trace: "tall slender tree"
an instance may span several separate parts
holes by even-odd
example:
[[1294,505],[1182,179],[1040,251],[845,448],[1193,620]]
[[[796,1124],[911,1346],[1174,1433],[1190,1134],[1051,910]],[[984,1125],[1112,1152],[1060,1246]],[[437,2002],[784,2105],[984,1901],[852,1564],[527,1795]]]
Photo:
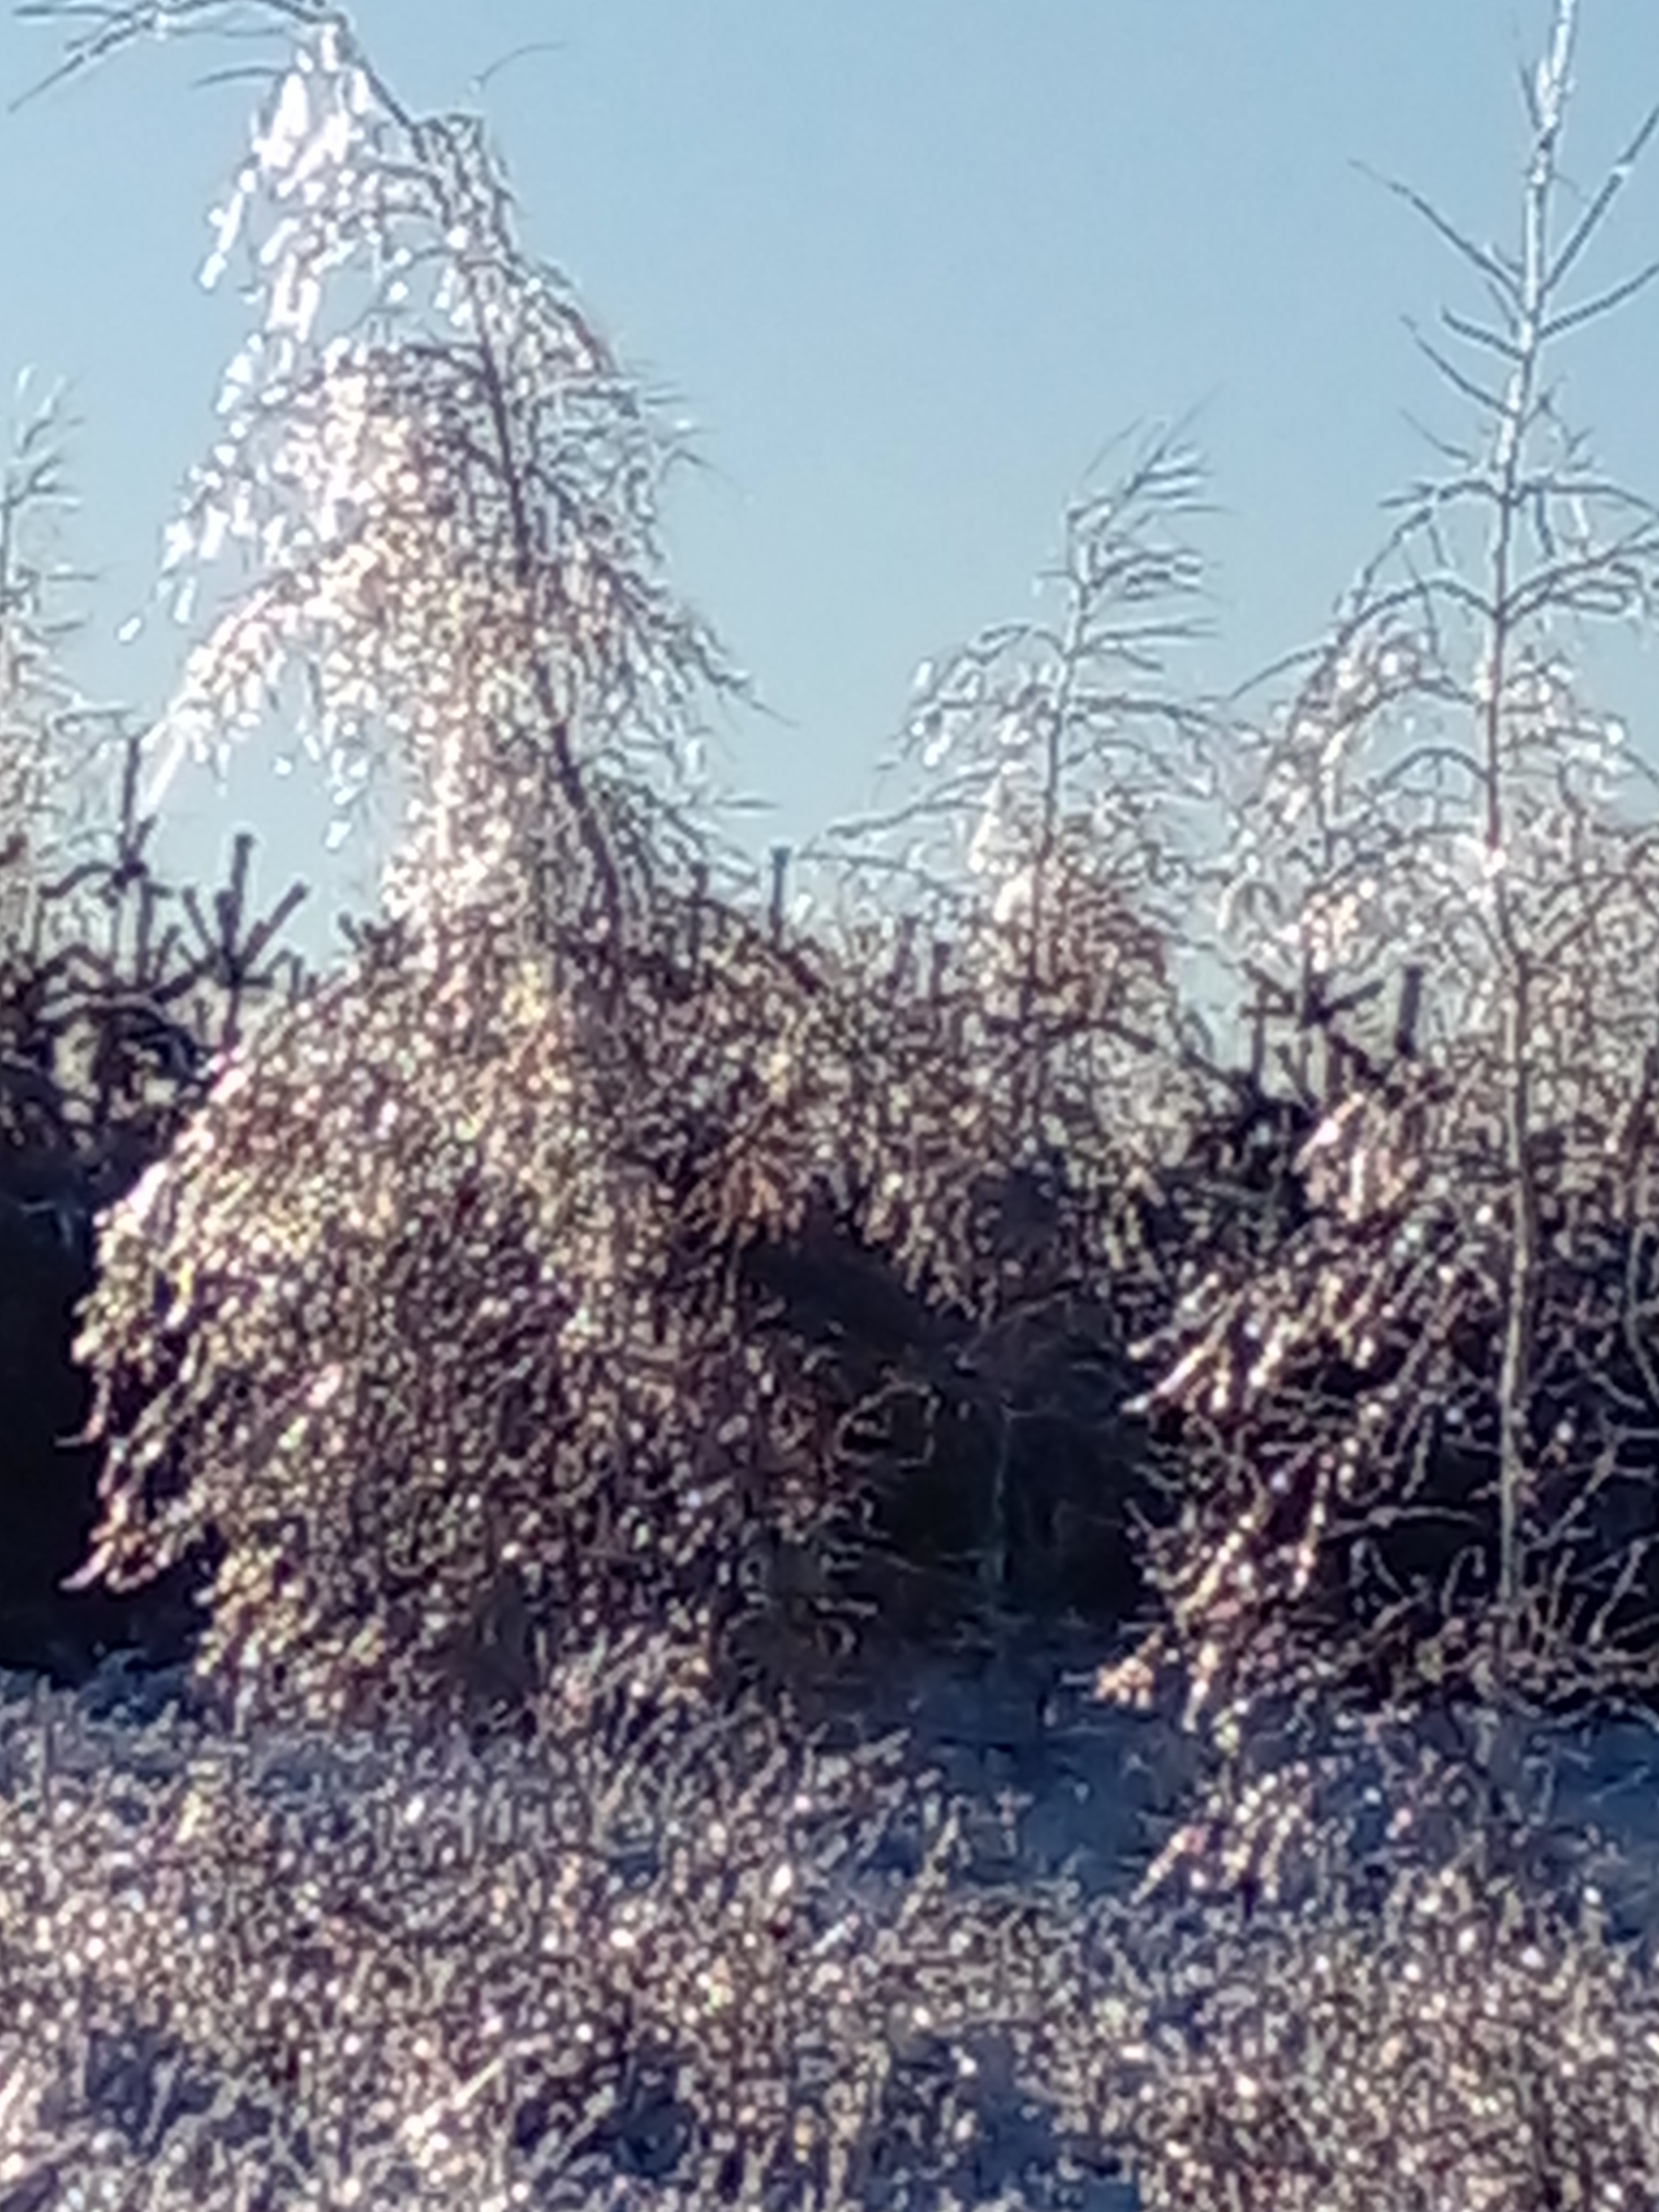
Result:
[[18,380],[11,447],[0,475],[0,946],[40,956],[50,924],[68,921],[68,909],[40,897],[47,872],[68,860],[87,832],[89,816],[105,793],[109,752],[119,716],[87,700],[66,676],[62,653],[80,618],[63,603],[65,587],[82,580],[61,550],[61,520],[76,504],[66,472],[64,393],[61,386],[35,394],[30,371]]
[[[1152,1394],[1218,1416],[1253,1473],[1231,1478],[1233,1522],[1193,1546],[1176,1579],[1205,1631],[1205,1681],[1222,1663],[1218,1625],[1307,1588],[1328,1523],[1382,1478],[1421,1469],[1434,1431],[1479,1418],[1452,1341],[1490,1323],[1502,1346],[1491,1391],[1498,1446],[1498,1583],[1484,1667],[1497,1681],[1516,1678],[1522,1611],[1550,1611],[1535,1564],[1545,1533],[1528,1524],[1546,1474],[1573,1445],[1572,1426],[1545,1438],[1534,1419],[1543,1371],[1603,1338],[1604,1291],[1539,1339],[1548,1243],[1587,1261],[1586,1223],[1618,1224],[1638,1267],[1651,1194],[1637,1171],[1651,1143],[1655,975],[1659,970],[1659,829],[1613,803],[1648,772],[1632,756],[1622,720],[1589,703],[1595,627],[1647,628],[1659,592],[1659,507],[1612,478],[1566,417],[1555,365],[1563,341],[1621,307],[1659,276],[1659,262],[1586,287],[1590,257],[1659,125],[1650,109],[1591,194],[1570,196],[1561,160],[1579,16],[1574,0],[1557,0],[1542,59],[1524,83],[1528,139],[1515,244],[1479,245],[1411,186],[1395,186],[1477,279],[1485,313],[1449,309],[1421,347],[1475,421],[1472,434],[1433,438],[1437,465],[1403,494],[1386,544],[1357,582],[1275,726],[1245,738],[1255,776],[1221,868],[1218,916],[1310,1039],[1325,1034],[1324,1118],[1306,1160],[1328,1211],[1265,1281],[1223,1283],[1162,1340],[1183,1353]],[[1241,1436],[1321,1347],[1351,1364],[1364,1401],[1338,1425],[1302,1403],[1269,1453],[1243,1451]],[[1613,1334],[1647,1360],[1647,1310],[1632,1280],[1614,1297]],[[1334,1018],[1400,983],[1395,1040]],[[1577,1457],[1591,1492],[1610,1475],[1605,1438]],[[1288,1565],[1289,1581],[1263,1570],[1262,1547]]]
[[1178,834],[1177,811],[1213,790],[1210,714],[1176,690],[1170,663],[1202,629],[1203,565],[1187,533],[1203,507],[1202,465],[1179,428],[1106,448],[1066,511],[1060,558],[1037,579],[1042,604],[1033,617],[992,625],[958,649],[921,664],[901,737],[884,771],[898,787],[887,808],[835,826],[808,855],[827,868],[839,908],[912,978],[949,991],[963,1009],[954,1048],[972,1059],[1000,1155],[1042,1164],[1066,1153],[1075,1175],[1099,1149],[1103,1130],[1144,1120],[1154,1157],[1191,1099],[1176,1072],[1182,1021],[1166,960],[1190,919],[1180,895],[1198,872]]

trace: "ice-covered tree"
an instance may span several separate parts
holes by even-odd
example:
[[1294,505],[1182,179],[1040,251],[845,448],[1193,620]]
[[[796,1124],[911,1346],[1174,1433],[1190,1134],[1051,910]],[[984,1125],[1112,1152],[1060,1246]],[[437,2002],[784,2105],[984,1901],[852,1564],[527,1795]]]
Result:
[[[1193,1524],[1165,1565],[1199,1642],[1200,1693],[1221,1679],[1240,1624],[1275,1617],[1309,1589],[1334,1537],[1410,1518],[1431,1449],[1466,1443],[1496,1458],[1498,1587],[1473,1633],[1492,1676],[1541,1682],[1553,1667],[1623,1679],[1648,1662],[1601,1644],[1609,1613],[1630,1592],[1645,1542],[1584,1568],[1585,1508],[1638,1437],[1642,1400],[1655,1401],[1644,1248],[1650,1239],[1655,974],[1659,971],[1659,826],[1620,803],[1645,779],[1622,718],[1595,702],[1596,629],[1650,634],[1659,584],[1659,507],[1605,471],[1565,412],[1558,366],[1564,342],[1626,302],[1659,275],[1659,263],[1594,282],[1593,253],[1659,122],[1650,109],[1593,191],[1572,191],[1561,157],[1579,17],[1574,0],[1557,0],[1543,56],[1524,83],[1528,132],[1516,239],[1483,246],[1409,186],[1395,186],[1473,274],[1484,308],[1449,310],[1422,348],[1474,419],[1466,432],[1433,434],[1434,465],[1396,501],[1394,526],[1267,726],[1241,732],[1234,832],[1218,916],[1299,1036],[1291,1066],[1324,1115],[1304,1158],[1319,1220],[1266,1278],[1242,1284],[1219,1270],[1162,1340],[1179,1358],[1152,1392],[1211,1422],[1229,1462],[1221,1520]],[[1613,1346],[1633,1362],[1634,1401],[1608,1383],[1595,1414],[1540,1423],[1545,1377],[1605,1368]],[[1310,1360],[1342,1364],[1358,1401],[1316,1407],[1305,1387]],[[1582,1267],[1576,1310],[1546,1303],[1555,1259]],[[1546,1530],[1536,1509],[1552,1476],[1567,1510]],[[1484,1376],[1472,1346],[1484,1332],[1499,1346],[1498,1371]],[[1357,1013],[1387,992],[1380,1028]],[[1600,1532],[1630,1527],[1628,1498]]]

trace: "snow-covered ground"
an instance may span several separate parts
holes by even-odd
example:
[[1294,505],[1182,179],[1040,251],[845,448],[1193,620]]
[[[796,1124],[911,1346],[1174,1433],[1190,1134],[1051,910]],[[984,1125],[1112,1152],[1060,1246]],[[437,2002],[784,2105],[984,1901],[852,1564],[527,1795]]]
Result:
[[[885,1659],[830,1693],[817,1717],[870,1737],[904,1728],[915,1770],[935,1769],[969,1807],[976,1875],[1023,1885],[1069,1869],[1087,1893],[1129,1896],[1165,1843],[1194,1819],[1211,1760],[1180,1728],[1173,1705],[1145,1716],[1100,1705],[1090,1692],[1103,1651],[1080,1639],[1072,1644]],[[262,1800],[318,1808],[412,1794],[417,1783],[406,1754],[373,1741],[267,1734],[236,1740],[186,1715],[182,1674],[145,1677],[112,1664],[76,1693],[49,1690],[27,1676],[0,1674],[0,1794],[29,1790],[46,1763],[56,1778],[130,1781],[137,1796],[199,1760],[225,1761]],[[1629,1719],[1590,1726],[1512,1723],[1499,1729],[1486,1770],[1492,1788],[1509,1792],[1539,1822],[1539,1834],[1510,1863],[1523,1885],[1548,1893],[1570,1922],[1598,1901],[1606,1936],[1650,1957],[1659,1927],[1659,1729]],[[1447,1720],[1382,1729],[1331,1715],[1315,1740],[1314,1756],[1334,1762],[1315,1787],[1321,1814],[1352,1819],[1352,1866],[1385,1869],[1408,1792],[1399,1765],[1425,1745],[1450,1755],[1461,1732]],[[1103,2180],[1082,2199],[1096,2212],[1123,2212],[1137,2202],[1128,2184]],[[515,1764],[530,1754],[503,1744],[484,1757],[485,1773],[514,1786]],[[1456,1844],[1456,1800],[1442,1817],[1443,1842]],[[1434,1826],[1418,1819],[1406,1832],[1416,1837]]]

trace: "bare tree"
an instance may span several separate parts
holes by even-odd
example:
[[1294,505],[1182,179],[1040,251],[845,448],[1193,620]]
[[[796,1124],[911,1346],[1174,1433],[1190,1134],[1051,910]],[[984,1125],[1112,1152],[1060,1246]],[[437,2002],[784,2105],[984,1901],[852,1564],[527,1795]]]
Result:
[[0,945],[42,954],[50,904],[39,897],[46,869],[65,860],[84,837],[118,716],[86,701],[63,672],[63,648],[81,619],[62,605],[64,589],[82,580],[61,555],[59,523],[76,504],[65,471],[64,391],[56,386],[30,403],[31,376],[19,378],[12,448],[0,480]]
[[1126,1099],[1167,1135],[1188,1095],[1166,1085],[1180,1023],[1164,961],[1188,920],[1176,893],[1195,872],[1171,830],[1180,802],[1209,795],[1214,773],[1205,755],[1212,722],[1202,705],[1184,703],[1167,680],[1170,654],[1199,635],[1203,568],[1182,530],[1202,510],[1202,466],[1178,430],[1145,437],[1103,482],[1103,452],[1066,513],[1060,558],[1038,579],[1045,605],[1034,617],[994,625],[954,653],[921,664],[902,735],[883,774],[902,786],[890,806],[833,828],[808,856],[829,869],[836,902],[855,934],[914,982],[930,957],[929,989],[951,992],[962,1007],[952,1048],[970,1058],[999,1116],[998,1154],[1044,1161],[1064,1151],[1075,1170],[1097,1146],[1104,1113],[1122,1130]]
[[[1604,1338],[1605,1285],[1540,1344],[1548,1245],[1607,1271],[1587,1224],[1620,1224],[1633,1269],[1649,1229],[1636,1169],[1651,1139],[1653,1000],[1659,945],[1659,831],[1616,812],[1614,790],[1634,774],[1620,721],[1589,704],[1577,652],[1595,623],[1646,624],[1659,583],[1659,508],[1608,478],[1564,415],[1552,365],[1562,340],[1626,302],[1659,274],[1659,263],[1581,294],[1584,262],[1659,124],[1650,110],[1597,189],[1571,210],[1560,154],[1577,21],[1574,0],[1558,0],[1546,53],[1525,88],[1530,134],[1516,247],[1478,245],[1410,187],[1396,186],[1480,280],[1486,315],[1445,311],[1445,332],[1471,349],[1469,367],[1424,336],[1427,356],[1478,419],[1475,436],[1435,439],[1442,467],[1410,488],[1382,553],[1364,572],[1276,727],[1254,741],[1260,768],[1223,872],[1222,927],[1253,932],[1261,975],[1295,1016],[1303,1044],[1324,1036],[1323,1121],[1305,1156],[1313,1190],[1329,1209],[1265,1279],[1241,1287],[1212,1275],[1206,1297],[1160,1340],[1184,1354],[1151,1394],[1208,1416],[1230,1467],[1231,1523],[1188,1533],[1173,1582],[1202,1642],[1200,1702],[1243,1623],[1308,1589],[1328,1534],[1364,1494],[1382,1507],[1386,1466],[1420,1476],[1436,1430],[1474,1422],[1482,1392],[1452,1349],[1472,1328],[1498,1330],[1498,1575],[1489,1670],[1499,1682],[1517,1677],[1523,1597],[1543,1637],[1551,1605],[1524,1570],[1538,1543],[1526,1512],[1572,1443],[1572,1424],[1544,1441],[1531,1418],[1542,1373]],[[1377,996],[1396,963],[1406,963],[1393,1049],[1333,1017]],[[1347,1363],[1362,1403],[1315,1408],[1295,1382],[1316,1356]],[[1616,1285],[1613,1332],[1642,1359],[1645,1322],[1633,1277]],[[1607,1449],[1588,1456],[1571,1523],[1612,1468]],[[1620,1671],[1600,1644],[1602,1609],[1584,1662]],[[1366,754],[1393,736],[1396,757],[1367,772]],[[1607,1606],[1630,1589],[1631,1559]]]

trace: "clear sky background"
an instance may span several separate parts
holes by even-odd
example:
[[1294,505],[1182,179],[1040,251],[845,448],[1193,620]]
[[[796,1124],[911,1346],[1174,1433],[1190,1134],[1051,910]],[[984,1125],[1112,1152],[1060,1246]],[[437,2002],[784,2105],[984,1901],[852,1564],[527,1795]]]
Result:
[[[1513,240],[1525,131],[1516,75],[1548,27],[1539,0],[359,0],[351,15],[381,70],[410,106],[482,106],[518,193],[526,242],[566,270],[625,359],[681,396],[710,469],[679,476],[666,521],[677,582],[715,623],[778,717],[738,726],[729,759],[740,786],[771,804],[746,832],[757,852],[863,807],[919,661],[1030,606],[1030,577],[1056,547],[1063,504],[1109,435],[1194,407],[1221,511],[1206,527],[1217,634],[1194,664],[1202,681],[1232,684],[1314,635],[1383,527],[1379,504],[1428,458],[1404,410],[1453,430],[1465,420],[1412,345],[1401,317],[1478,305],[1455,258],[1355,163],[1408,179],[1476,237]],[[187,467],[211,440],[219,374],[243,326],[234,286],[199,289],[208,210],[243,155],[255,86],[195,82],[248,52],[198,39],[137,47],[0,121],[0,376],[28,364],[71,382],[80,510],[67,549],[97,574],[72,668],[95,693],[155,714],[188,640],[154,611],[133,645],[114,632],[149,599],[162,528]],[[372,904],[380,847],[361,838],[325,854],[326,796],[304,773],[279,781],[256,750],[219,797],[207,769],[188,769],[168,793],[160,857],[179,878],[216,881],[234,827],[254,827],[261,903],[302,873],[315,887],[293,937],[315,959],[329,953],[336,911]],[[1650,295],[1568,356],[1570,408],[1626,481],[1659,493],[1659,299]],[[1566,168],[1592,185],[1659,88],[1656,0],[1585,0]],[[1595,274],[1617,276],[1659,252],[1659,160],[1627,192]],[[15,97],[52,64],[60,33],[12,19],[0,16],[0,98]],[[1653,715],[1626,696],[1635,744],[1654,756]]]

